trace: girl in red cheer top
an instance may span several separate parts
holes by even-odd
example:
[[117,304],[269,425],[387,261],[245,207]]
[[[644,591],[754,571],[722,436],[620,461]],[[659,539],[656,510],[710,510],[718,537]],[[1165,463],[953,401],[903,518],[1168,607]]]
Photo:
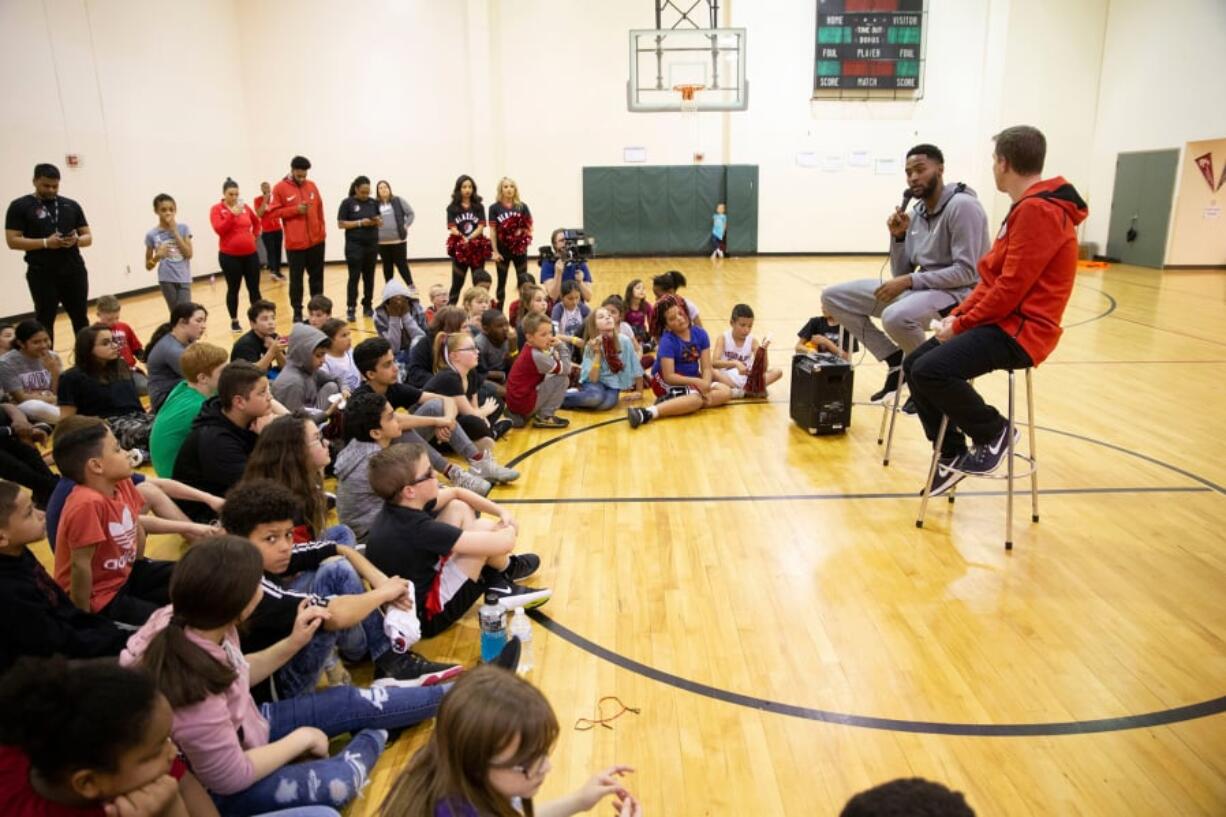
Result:
[[474,180],[469,175],[461,175],[456,181],[451,201],[447,209],[447,222],[449,234],[446,247],[448,256],[452,258],[452,282],[449,294],[449,304],[457,303],[469,270],[483,269],[486,261],[491,257],[492,247],[489,239],[485,237],[486,214]]
[[494,230],[494,246],[493,259],[496,263],[497,275],[496,299],[498,308],[502,308],[504,302],[507,276],[510,265],[514,264],[517,276],[516,289],[533,279],[527,268],[527,253],[532,241],[532,217],[528,206],[520,200],[517,185],[511,178],[503,177],[499,184],[499,199],[489,208],[489,218]]
[[226,282],[226,303],[231,321],[231,330],[238,332],[241,328],[237,320],[240,283],[245,282],[250,302],[254,303],[261,299],[259,284],[259,261],[255,242],[261,231],[260,220],[253,210],[240,199],[238,183],[228,177],[223,185],[223,200],[213,206],[210,215],[211,226],[219,237],[219,263]]

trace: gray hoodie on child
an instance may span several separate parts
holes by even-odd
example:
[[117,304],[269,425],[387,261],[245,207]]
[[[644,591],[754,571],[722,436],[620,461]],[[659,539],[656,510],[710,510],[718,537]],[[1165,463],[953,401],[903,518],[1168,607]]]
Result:
[[353,439],[338,453],[335,464],[335,472],[337,479],[337,510],[340,521],[351,528],[359,541],[364,541],[375,518],[384,505],[384,501],[370,487],[368,475],[369,460],[383,448],[372,440],[362,441]]
[[904,241],[892,240],[890,256],[893,277],[912,273],[911,288],[915,290],[937,289],[949,291],[961,301],[978,282],[977,263],[989,247],[987,216],[974,191],[965,184],[946,184],[935,211],[930,215],[924,202],[920,201],[912,210],[911,222]]
[[336,379],[321,367],[316,370],[313,359],[315,350],[319,345],[328,341],[327,336],[321,331],[305,323],[294,324],[289,339],[286,354],[286,364],[279,376],[269,384],[274,397],[291,411],[304,410],[316,420],[320,419],[329,404],[329,397],[340,392],[340,386]]

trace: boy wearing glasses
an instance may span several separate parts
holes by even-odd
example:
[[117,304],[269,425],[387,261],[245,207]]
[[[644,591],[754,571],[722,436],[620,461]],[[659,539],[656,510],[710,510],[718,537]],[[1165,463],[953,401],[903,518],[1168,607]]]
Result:
[[[369,467],[369,485],[386,503],[372,524],[365,554],[376,567],[388,574],[404,577],[414,585],[423,639],[438,635],[459,619],[481,596],[490,595],[510,606],[535,607],[546,602],[552,590],[525,587],[516,582],[535,573],[541,561],[536,554],[513,554],[518,526],[508,511],[495,503],[463,488],[440,488],[423,445],[408,443],[389,447],[372,457]],[[477,518],[481,512],[493,516],[496,520]]]

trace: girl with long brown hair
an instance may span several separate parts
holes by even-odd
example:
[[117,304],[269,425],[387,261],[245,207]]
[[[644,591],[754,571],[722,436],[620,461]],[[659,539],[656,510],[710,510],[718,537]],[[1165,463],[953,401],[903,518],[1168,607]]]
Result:
[[612,794],[620,817],[642,817],[641,804],[617,780],[634,769],[619,764],[598,772],[579,788],[560,799],[535,807],[533,799],[551,769],[549,757],[559,734],[558,721],[548,701],[535,687],[512,673],[494,666],[483,666],[465,674],[441,704],[434,731],[399,777],[380,809],[381,817],[554,817],[565,817],[587,811]]

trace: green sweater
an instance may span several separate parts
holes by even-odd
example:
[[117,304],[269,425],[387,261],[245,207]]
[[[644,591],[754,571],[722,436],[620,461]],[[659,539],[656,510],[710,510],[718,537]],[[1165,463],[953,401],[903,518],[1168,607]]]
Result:
[[206,398],[182,380],[175,386],[158,411],[152,429],[150,440],[150,450],[153,467],[159,477],[170,478],[173,473],[175,461],[195,419]]

